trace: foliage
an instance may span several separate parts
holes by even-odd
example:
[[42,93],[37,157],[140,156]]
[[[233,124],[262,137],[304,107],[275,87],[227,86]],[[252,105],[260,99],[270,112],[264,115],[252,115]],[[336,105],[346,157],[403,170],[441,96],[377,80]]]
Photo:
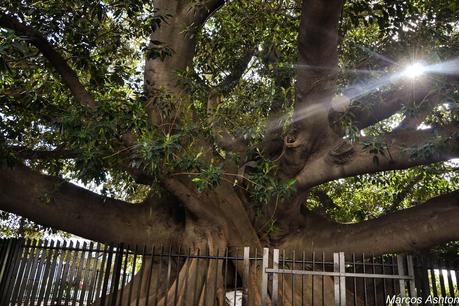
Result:
[[[339,222],[357,222],[376,218],[391,212],[407,208],[422,203],[435,196],[457,190],[459,185],[459,175],[457,164],[453,163],[435,164],[427,166],[422,166],[400,171],[392,171],[337,180],[315,188],[324,192],[332,199],[335,206],[327,210],[328,215]],[[314,208],[321,205],[319,200],[312,190],[311,195],[306,204],[309,207]]]
[[[116,167],[120,162],[126,162],[153,177],[155,182],[174,173],[189,175],[200,192],[214,188],[224,179],[234,181],[236,173],[226,173],[221,161],[232,160],[240,167],[252,159],[257,162],[235,182],[248,190],[250,199],[260,208],[274,199],[290,199],[295,187],[295,180],[283,181],[275,180],[276,165],[257,150],[264,136],[269,113],[275,109],[291,114],[294,92],[300,7],[300,1],[231,1],[206,21],[204,28],[195,38],[197,45],[192,69],[179,72],[181,84],[190,96],[193,118],[184,118],[174,128],[158,130],[148,124],[148,115],[144,106],[150,102],[144,93],[142,69],[145,58],[165,59],[174,55],[175,50],[159,41],[148,40],[151,31],[156,31],[170,20],[170,15],[158,15],[149,0],[97,0],[65,1],[3,0],[0,5],[0,10],[16,16],[43,34],[68,61],[100,106],[96,111],[90,111],[78,105],[51,66],[26,39],[10,30],[0,29],[0,162],[12,163],[20,158],[6,147],[15,146],[46,150],[60,149],[75,152],[76,157],[68,160],[41,160],[27,161],[33,168],[83,184],[105,195],[140,202],[152,190],[160,190],[159,185],[139,186],[128,173]],[[355,107],[367,108],[379,102],[379,96],[397,85],[390,83],[370,95],[354,96],[369,86],[370,80],[381,78],[387,72],[401,69],[393,62],[402,63],[415,49],[418,56],[433,62],[447,61],[459,51],[458,9],[457,2],[420,0],[406,1],[384,0],[372,1],[352,0],[345,3],[340,29],[338,86],[343,95],[352,97]],[[336,207],[327,211],[336,221],[353,222],[373,218],[394,210],[408,207],[458,186],[457,170],[447,163],[333,181],[318,187],[332,198]],[[340,120],[348,140],[355,141],[364,136],[369,138],[363,142],[363,148],[373,155],[375,163],[388,156],[388,145],[380,137],[383,133],[393,130],[405,117],[417,114],[420,108],[407,100],[402,112],[360,132],[350,111],[343,113]],[[211,140],[215,121],[224,126],[236,137],[250,143],[247,156],[234,156],[215,141],[209,149],[219,152],[220,159],[209,160],[196,143],[197,135]],[[438,92],[451,92],[425,121],[428,126],[440,126],[459,121],[459,91],[439,76]],[[176,97],[167,92],[159,92],[157,104],[166,120],[172,120],[181,114],[180,101],[183,97]],[[415,159],[433,155],[444,143],[444,139],[437,138],[422,148],[406,148],[406,153]],[[138,144],[122,152],[116,149],[126,131],[131,131]],[[211,94],[221,97],[212,122],[207,121],[207,102]],[[400,201],[397,197],[414,178],[417,182]],[[310,197],[307,204],[311,208],[321,205],[316,197]],[[3,230],[10,234],[11,221]],[[239,65],[248,57],[247,67]]]

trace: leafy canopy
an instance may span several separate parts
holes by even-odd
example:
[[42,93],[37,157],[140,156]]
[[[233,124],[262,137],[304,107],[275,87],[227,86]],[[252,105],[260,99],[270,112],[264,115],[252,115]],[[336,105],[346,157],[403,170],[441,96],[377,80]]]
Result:
[[[156,15],[150,0],[95,0],[67,1],[3,0],[0,5],[0,10],[15,16],[44,35],[66,59],[99,104],[97,111],[90,111],[76,103],[47,60],[23,37],[10,30],[0,28],[0,159],[7,163],[21,158],[10,147],[15,146],[41,150],[64,150],[75,154],[71,159],[47,159],[26,161],[33,168],[86,184],[94,184],[102,193],[139,202],[149,189],[161,190],[155,185],[146,187],[135,184],[132,178],[116,165],[125,160],[157,179],[177,172],[192,173],[199,191],[214,187],[225,175],[220,165],[222,160],[231,159],[240,166],[253,158],[260,161],[247,172],[247,187],[254,202],[261,206],[274,197],[287,197],[294,182],[278,182],[271,177],[277,170],[272,162],[266,159],[259,147],[270,110],[281,110],[291,115],[293,103],[300,7],[301,1],[230,1],[208,20],[197,38],[197,46],[192,69],[178,72],[182,84],[191,98],[195,118],[181,120],[178,127],[162,133],[151,127],[144,106],[147,100],[143,88],[143,65],[146,57],[163,58],[174,55],[174,51],[158,41],[148,41],[149,34],[163,25],[171,17]],[[441,62],[452,58],[459,49],[458,7],[456,1],[402,1],[384,0],[374,1],[346,0],[340,24],[339,90],[345,93],[353,88],[362,88],[371,80],[401,67],[386,59],[399,63],[418,57],[429,62]],[[408,207],[440,193],[457,188],[457,170],[453,165],[440,164],[403,170],[334,181],[315,188],[328,194],[335,204],[328,212],[338,221],[351,222],[375,217],[392,210]],[[211,94],[219,97],[220,101],[213,121],[225,126],[234,135],[250,143],[249,153],[244,159],[227,151],[216,143],[214,149],[219,152],[220,160],[208,160],[196,144],[197,135],[212,138],[213,123],[207,120],[207,102]],[[372,137],[366,146],[375,156],[375,162],[384,157],[385,145],[378,136],[396,127],[404,117],[416,115],[418,106],[407,103],[401,113],[362,131],[356,129],[351,112],[344,113],[341,121],[350,140],[355,140],[363,135]],[[425,121],[425,125],[434,126],[457,121],[459,117],[458,92],[447,83],[438,82],[436,91],[449,93],[444,100]],[[176,98],[164,92],[160,101],[165,116],[173,118],[178,111]],[[130,130],[138,140],[138,144],[124,152],[118,150],[122,135]],[[411,155],[428,154],[432,148],[406,148]],[[307,203],[310,207],[320,206],[318,199],[314,194]],[[354,107],[369,107],[365,98]],[[230,79],[239,69],[241,78]],[[2,219],[9,220],[9,214],[2,214]],[[288,116],[284,120],[287,132]]]

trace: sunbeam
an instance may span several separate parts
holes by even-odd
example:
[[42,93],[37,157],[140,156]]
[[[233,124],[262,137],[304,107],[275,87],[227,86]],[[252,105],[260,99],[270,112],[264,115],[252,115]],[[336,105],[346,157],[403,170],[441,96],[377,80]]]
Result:
[[426,66],[425,69],[426,72],[435,74],[454,75],[459,75],[459,57],[454,59]]
[[[408,65],[402,68],[392,72],[377,70],[348,70],[344,71],[371,75],[384,73],[384,75],[374,78],[370,78],[366,83],[354,84],[342,89],[342,94],[334,97],[331,102],[331,105],[334,110],[342,112],[354,101],[359,100],[373,93],[384,89],[388,86],[406,80],[411,80],[411,87],[416,85],[412,80],[428,76],[428,74],[459,75],[459,58],[450,60],[439,63],[428,65],[420,61],[412,62]],[[319,100],[317,103],[308,105],[304,107],[295,109],[292,123],[300,121],[317,115],[324,112],[328,112],[329,105]],[[293,65],[298,69],[311,69],[337,71],[338,68],[322,67],[303,65]],[[388,58],[366,48],[364,50],[381,59],[392,64],[398,68],[402,65],[393,61]],[[288,120],[289,114],[282,116],[281,120]]]

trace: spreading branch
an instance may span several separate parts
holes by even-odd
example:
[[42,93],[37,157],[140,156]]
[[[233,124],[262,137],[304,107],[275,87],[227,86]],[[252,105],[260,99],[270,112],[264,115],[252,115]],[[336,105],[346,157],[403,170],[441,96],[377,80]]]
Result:
[[296,103],[295,116],[300,116],[297,120],[305,120],[303,112],[307,106],[322,104],[327,105],[335,92],[337,69],[338,24],[342,9],[342,0],[325,1],[321,0],[305,0],[303,2],[298,44],[299,54],[296,89],[297,98]]
[[57,52],[44,36],[33,28],[19,21],[15,18],[6,14],[0,13],[0,27],[11,29],[20,35],[27,37],[29,42],[36,47],[51,64],[61,77],[78,103],[91,109],[96,109],[97,105],[94,99],[81,83],[76,73],[69,65],[62,55]]
[[309,158],[314,152],[327,145],[330,141],[330,136],[333,136],[328,123],[328,114],[332,98],[335,94],[336,88],[337,66],[338,24],[342,9],[342,0],[325,1],[321,0],[304,0],[303,2],[298,44],[299,57],[297,67],[297,77],[295,89],[296,94],[293,118],[293,126],[289,134],[284,138],[284,153],[280,162],[282,169],[282,177],[293,177],[304,168],[305,158]]
[[0,167],[0,209],[9,212],[20,215],[40,224],[69,232],[88,239],[104,242],[123,242],[144,244],[147,240],[163,243],[174,241],[180,230],[179,226],[171,220],[171,216],[166,216],[156,210],[150,210],[150,206],[141,204],[135,205],[99,195],[58,178],[41,174],[21,165],[17,165],[12,168]]
[[344,134],[341,128],[340,122],[344,114],[348,114],[354,118],[353,123],[359,130],[375,124],[391,116],[402,109],[403,106],[422,104],[429,104],[437,100],[437,95],[432,92],[432,81],[427,79],[405,87],[401,89],[398,88],[379,94],[372,95],[368,97],[359,99],[355,102],[345,96],[339,99],[335,99],[336,103],[333,103],[329,115],[329,121],[336,133],[340,135]]
[[375,219],[355,224],[337,224],[328,227],[328,230],[321,229],[315,230],[301,231],[286,237],[280,248],[287,249],[310,250],[329,252],[340,251],[355,253],[368,253],[381,254],[393,252],[410,251],[428,248],[445,242],[459,239],[459,195],[459,190],[448,194],[435,197],[425,203]]
[[[459,156],[459,144],[455,136],[459,130],[458,125],[451,125],[435,129],[395,132],[386,135],[379,140],[369,139],[363,139],[348,148],[343,154],[347,158],[339,159],[333,154],[333,150],[325,152],[307,163],[304,169],[296,176],[298,188],[309,188],[335,179],[382,171],[406,169],[411,167],[445,161]],[[377,141],[384,150],[379,153],[371,153],[364,141],[373,142]],[[419,151],[424,154],[416,156],[409,151]],[[429,145],[432,149],[430,152],[421,152]]]

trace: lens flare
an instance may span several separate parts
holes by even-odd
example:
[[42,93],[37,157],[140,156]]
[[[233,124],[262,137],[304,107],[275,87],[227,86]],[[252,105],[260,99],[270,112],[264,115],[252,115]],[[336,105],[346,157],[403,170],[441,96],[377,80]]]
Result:
[[417,78],[423,75],[426,71],[426,67],[421,63],[414,63],[405,68],[405,69],[402,73],[403,76],[407,77],[412,79]]

